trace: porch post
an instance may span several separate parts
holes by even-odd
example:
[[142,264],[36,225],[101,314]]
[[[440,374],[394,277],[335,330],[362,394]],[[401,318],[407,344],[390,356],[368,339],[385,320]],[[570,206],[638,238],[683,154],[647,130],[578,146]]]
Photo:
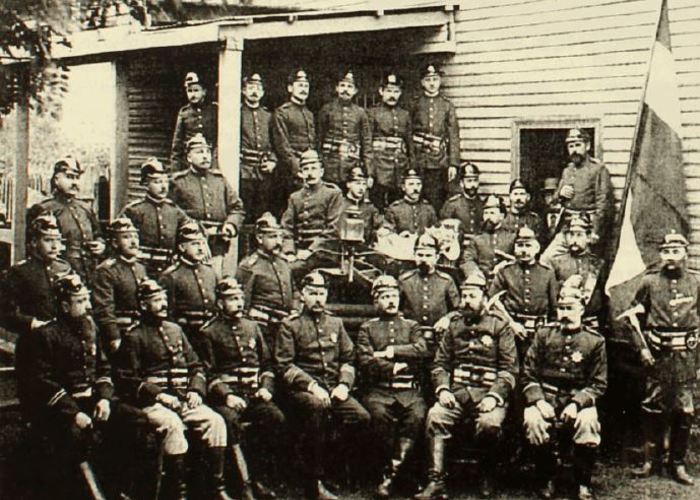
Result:
[[25,252],[26,220],[28,196],[29,143],[29,121],[28,98],[26,93],[16,105],[16,146],[12,209],[12,230],[13,234],[12,255],[12,264],[16,263],[25,258]]

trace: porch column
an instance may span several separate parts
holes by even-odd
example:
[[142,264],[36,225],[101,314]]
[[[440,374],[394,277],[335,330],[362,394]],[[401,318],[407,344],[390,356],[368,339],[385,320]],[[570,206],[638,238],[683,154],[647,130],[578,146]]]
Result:
[[26,93],[16,105],[16,117],[17,121],[16,132],[16,148],[12,208],[12,230],[13,234],[12,255],[12,264],[17,263],[25,258],[26,243],[25,239],[26,231],[26,220],[28,197],[29,141],[29,115],[27,98]]

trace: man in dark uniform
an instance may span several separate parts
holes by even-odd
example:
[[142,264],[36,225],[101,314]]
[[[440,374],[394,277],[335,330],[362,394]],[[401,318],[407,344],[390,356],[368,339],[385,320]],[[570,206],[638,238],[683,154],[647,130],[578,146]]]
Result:
[[83,279],[86,285],[90,286],[94,277],[94,272],[98,261],[104,252],[105,248],[105,243],[101,236],[101,231],[97,217],[94,211],[87,202],[80,201],[77,197],[80,191],[79,180],[83,172],[76,158],[68,156],[58,160],[54,165],[54,170],[50,185],[54,196],[41,202],[28,209],[27,220],[29,225],[39,214],[50,213],[55,216],[65,243],[65,249],[62,256]]
[[460,175],[462,192],[452,196],[445,202],[440,211],[440,219],[452,218],[457,219],[461,222],[462,230],[467,240],[480,232],[483,219],[483,202],[478,195],[479,179],[480,172],[478,167],[467,161],[460,165]]
[[142,409],[149,423],[163,434],[164,467],[170,490],[168,498],[183,500],[188,497],[185,479],[185,456],[189,445],[184,431],[188,428],[194,431],[190,436],[200,438],[206,449],[209,466],[209,480],[214,499],[221,500],[231,500],[225,490],[224,464],[227,441],[226,425],[222,416],[203,403],[203,399],[206,394],[206,379],[202,365],[182,330],[177,324],[167,321],[168,300],[164,289],[154,280],[146,279],[139,284],[138,295],[141,318],[126,334],[121,347],[124,364],[120,371],[120,377],[124,381],[125,397],[132,403]]
[[399,310],[400,301],[398,284],[395,278],[389,275],[381,275],[373,283],[371,292],[380,316],[361,324],[357,340],[358,362],[363,374],[366,392],[363,402],[371,416],[376,438],[384,444],[382,456],[383,461],[391,450],[391,458],[376,492],[377,498],[389,498],[394,488],[397,475],[408,458],[422,430],[427,407],[417,386],[421,364],[430,354],[417,322],[403,318]]
[[383,219],[378,209],[374,206],[372,202],[366,198],[367,188],[367,177],[361,167],[353,167],[348,172],[346,180],[346,193],[343,199],[342,213],[338,227],[342,226],[343,219],[350,217],[357,217],[361,218],[364,224],[364,243],[368,245],[372,244],[376,239],[376,232],[381,228]]
[[425,195],[436,211],[441,208],[446,198],[447,184],[456,178],[460,159],[460,147],[459,126],[454,105],[440,93],[441,79],[441,72],[435,64],[428,64],[420,71],[422,94],[415,99],[411,112],[415,158],[414,166],[423,177],[426,187]]
[[292,234],[297,250],[308,250],[311,245],[324,239],[336,237],[337,233],[337,224],[342,211],[342,191],[334,184],[323,181],[324,168],[317,153],[313,150],[308,150],[301,155],[300,164],[300,171],[304,186],[290,195],[287,208],[282,216],[281,225]]
[[398,105],[403,89],[403,78],[393,73],[389,73],[383,78],[379,88],[379,92],[382,102],[369,111],[369,117],[373,151],[371,164],[366,165],[369,177],[373,179],[370,198],[375,206],[382,211],[391,203],[401,197],[401,180],[409,167],[412,156],[412,129],[410,113]]
[[122,215],[128,217],[134,223],[140,234],[141,253],[139,257],[144,263],[150,276],[157,276],[170,265],[174,253],[177,228],[188,218],[184,211],[168,198],[169,186],[168,174],[160,161],[153,157],[146,160],[141,167],[141,185],[146,186],[146,194],[142,200],[135,201],[125,206]]
[[483,455],[480,461],[481,483],[481,494],[485,497],[492,496],[492,477],[496,470],[503,423],[509,404],[510,395],[515,387],[518,370],[518,363],[512,330],[507,322],[500,316],[492,314],[486,310],[486,281],[479,271],[467,277],[461,286],[460,313],[453,316],[439,345],[432,371],[433,386],[438,400],[428,413],[426,431],[429,442],[430,481],[424,490],[414,497],[418,500],[446,499],[444,472],[444,460],[447,441],[452,437],[452,430],[454,426],[466,420],[475,426],[474,440]]
[[291,315],[282,322],[274,353],[278,374],[290,400],[291,414],[298,417],[301,428],[305,474],[306,494],[310,499],[333,500],[337,498],[323,485],[324,463],[330,456],[327,452],[330,420],[339,421],[346,431],[354,431],[345,435],[344,442],[350,443],[344,455],[357,454],[358,435],[369,425],[370,415],[350,394],[355,379],[354,346],[340,319],[324,311],[328,293],[326,280],[318,271],[313,271],[302,279],[302,297],[304,305],[301,313]]
[[218,137],[218,106],[216,102],[208,102],[207,97],[207,92],[197,74],[193,72],[188,72],[185,78],[184,84],[188,103],[180,109],[177,118],[171,148],[171,170],[176,171],[186,169],[189,164],[185,161],[187,152],[186,144],[195,134],[202,134],[215,151]]
[[272,132],[272,141],[280,163],[276,177],[277,185],[284,190],[282,204],[273,212],[279,216],[284,210],[284,200],[299,186],[300,166],[300,157],[303,152],[317,147],[317,141],[314,115],[306,106],[310,88],[310,83],[307,73],[303,69],[297,68],[289,75],[287,81],[287,90],[290,96],[289,101],[276,109],[273,115]]
[[372,157],[372,140],[370,126],[366,111],[351,101],[357,93],[355,74],[349,70],[342,73],[336,84],[336,98],[323,106],[319,112],[318,121],[318,128],[319,144],[325,169],[325,179],[336,184],[340,187],[347,177],[349,169],[356,166],[367,168],[371,165]]
[[539,238],[542,231],[542,225],[540,217],[534,212],[528,210],[531,197],[527,189],[520,179],[516,179],[511,182],[509,193],[510,206],[503,222],[504,229],[516,234],[520,228],[526,226],[533,230]]
[[421,177],[415,169],[409,169],[403,178],[401,188],[404,194],[403,198],[392,203],[385,211],[385,227],[396,234],[422,234],[429,227],[437,223],[437,218],[435,210],[429,202],[421,197],[423,182]]
[[[670,427],[670,467],[673,478],[681,484],[692,485],[694,481],[685,468],[685,462],[694,412],[694,394],[698,372],[698,342],[700,283],[698,276],[687,268],[687,250],[688,242],[683,235],[671,232],[665,236],[660,246],[661,270],[650,271],[644,276],[636,293],[632,309],[623,314],[629,319],[635,331],[633,339],[646,369],[646,391],[642,403],[644,446],[644,464],[633,473],[638,477],[649,477],[653,472],[655,447],[658,454],[662,453],[666,430]],[[637,316],[644,317],[643,329]]]
[[174,175],[172,181],[171,192],[172,200],[190,217],[198,221],[206,228],[212,255],[217,256],[226,253],[227,240],[235,237],[244,218],[244,208],[241,200],[228,182],[218,170],[212,170],[211,149],[203,135],[195,134],[186,142],[187,160],[190,168]]
[[595,331],[582,324],[584,294],[574,284],[580,284],[581,276],[575,276],[562,285],[558,300],[557,322],[544,325],[538,328],[524,362],[522,386],[525,399],[524,426],[528,442],[535,447],[537,477],[542,481],[541,498],[554,498],[554,477],[556,469],[555,447],[574,444],[573,462],[575,479],[578,485],[578,500],[594,499],[591,483],[596,451],[601,439],[596,403],[605,392],[607,385],[607,358],[604,338]]
[[[250,448],[251,456],[281,458],[279,453],[272,454],[273,450],[280,451],[279,445],[284,425],[284,416],[272,399],[274,391],[274,377],[271,353],[256,322],[243,317],[244,293],[235,278],[224,278],[216,285],[217,306],[220,313],[204,325],[200,332],[203,338],[202,359],[209,375],[209,399],[214,409],[222,415],[227,423],[228,439],[233,451],[233,457],[241,478],[243,487],[241,497],[246,500],[255,498],[275,498],[274,494],[258,481],[252,482],[241,446],[243,420],[252,423],[255,440],[266,443],[265,449]],[[251,462],[258,465],[252,476],[258,478],[262,475],[264,461],[260,459]]]
[[513,259],[515,234],[507,230],[503,226],[505,208],[500,198],[494,195],[490,195],[485,202],[483,209],[483,216],[482,231],[465,242],[460,264],[460,268],[464,276],[468,276],[477,270],[481,271],[489,284],[493,278],[497,266],[502,262]]
[[549,244],[556,235],[562,214],[562,207],[557,192],[559,184],[559,178],[549,177],[544,180],[541,192],[542,200],[542,210],[543,230],[541,239],[544,247]]
[[240,193],[244,204],[247,208],[246,223],[252,223],[265,212],[271,210],[273,179],[273,174],[277,165],[277,158],[272,148],[271,140],[272,114],[260,103],[265,94],[263,80],[259,73],[253,73],[243,78],[242,89],[241,123],[240,180]]
[[105,500],[104,496],[88,461],[89,449],[94,442],[94,431],[105,426],[111,415],[114,388],[110,375],[110,366],[98,346],[95,325],[90,316],[90,293],[77,274],[71,273],[56,280],[54,288],[57,310],[56,318],[36,330],[30,344],[34,366],[26,385],[31,388],[30,401],[34,424],[56,441],[56,451],[72,465],[77,464],[93,500]]
[[206,260],[206,238],[201,228],[195,221],[190,221],[179,227],[177,239],[179,256],[176,263],[164,271],[159,281],[168,295],[169,317],[181,326],[190,341],[199,354],[201,346],[199,330],[206,321],[216,313],[215,290],[217,279],[214,269]]
[[116,219],[110,224],[109,231],[114,257],[105,260],[97,267],[93,297],[95,308],[94,317],[100,329],[100,342],[105,352],[110,355],[116,352],[121,344],[123,333],[137,320],[139,312],[138,303],[136,294],[138,283],[147,277],[146,268],[138,261],[139,249],[139,235],[138,231],[130,219],[125,217]]

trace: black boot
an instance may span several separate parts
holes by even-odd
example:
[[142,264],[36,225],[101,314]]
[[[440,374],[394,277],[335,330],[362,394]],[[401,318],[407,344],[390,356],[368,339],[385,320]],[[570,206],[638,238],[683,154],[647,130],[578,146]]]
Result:
[[187,496],[187,488],[185,478],[185,454],[179,454],[177,455],[165,455],[164,462],[165,475],[168,493],[168,498],[172,498],[175,500],[186,500]]
[[225,462],[225,447],[213,447],[208,449],[208,459],[210,471],[210,486],[212,493],[212,498],[216,500],[234,500],[226,493],[224,472]]
[[589,500],[593,498],[591,481],[597,449],[595,447],[576,445],[574,451],[574,475],[579,488],[579,500]]
[[499,447],[501,435],[501,429],[491,428],[481,430],[476,437],[478,447],[481,453],[480,470],[481,477],[480,484],[480,494],[482,498],[489,498],[493,496],[494,492],[493,472],[497,470],[497,466],[499,453]]
[[446,492],[445,484],[444,463],[446,444],[446,438],[436,436],[429,438],[429,451],[431,463],[431,467],[429,473],[429,483],[423,490],[414,496],[414,500],[444,500],[448,498]]
[[93,500],[107,500],[98,482],[91,465],[86,461],[82,461],[79,465],[80,472],[85,482],[90,495]]
[[232,446],[232,452],[234,463],[239,474],[242,486],[241,491],[241,500],[255,500],[247,464],[240,444],[236,444]]
[[551,445],[543,445],[535,447],[535,470],[538,478],[541,482],[538,492],[539,498],[548,499],[554,498],[555,492],[554,478],[556,473],[556,458]]
[[337,500],[338,498],[326,488],[322,481],[317,479],[312,481],[306,488],[306,497],[310,500]]
[[376,496],[379,498],[389,498],[393,487],[393,483],[400,469],[405,462],[410,452],[413,448],[415,443],[411,438],[399,438],[396,444],[394,455],[391,460],[391,464],[387,469],[384,474],[382,481],[377,489]]
[[671,474],[674,480],[681,484],[688,485],[693,485],[694,481],[685,468],[685,458],[687,451],[689,442],[692,416],[684,413],[674,415],[671,426],[670,455],[670,460]]
[[642,431],[644,439],[643,448],[643,461],[640,467],[633,469],[631,473],[634,478],[646,478],[651,476],[653,472],[653,460],[655,452],[655,443],[659,441],[658,431],[659,433],[658,425],[659,419],[657,415],[649,413],[645,413],[642,418]]

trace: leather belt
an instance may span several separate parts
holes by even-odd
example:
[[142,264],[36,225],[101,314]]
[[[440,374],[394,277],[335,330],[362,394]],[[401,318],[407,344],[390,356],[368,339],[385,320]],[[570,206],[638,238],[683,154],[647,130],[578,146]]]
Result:
[[695,350],[698,344],[698,329],[681,330],[669,329],[652,329],[646,331],[646,335],[649,340],[651,345],[658,350],[684,351],[691,350]]
[[524,326],[528,333],[533,333],[536,329],[547,321],[547,315],[535,315],[513,314],[513,318]]
[[385,151],[406,153],[407,150],[405,142],[401,137],[395,137],[389,136],[387,137],[374,138],[372,142],[373,149],[377,151]]
[[478,386],[489,387],[497,378],[497,370],[493,368],[470,365],[461,365],[454,369],[452,374],[454,383],[469,386],[480,385]]
[[340,140],[332,139],[325,141],[322,145],[322,150],[324,154],[337,154],[339,157],[358,160],[360,159],[360,144],[357,142],[353,142],[343,139]]

